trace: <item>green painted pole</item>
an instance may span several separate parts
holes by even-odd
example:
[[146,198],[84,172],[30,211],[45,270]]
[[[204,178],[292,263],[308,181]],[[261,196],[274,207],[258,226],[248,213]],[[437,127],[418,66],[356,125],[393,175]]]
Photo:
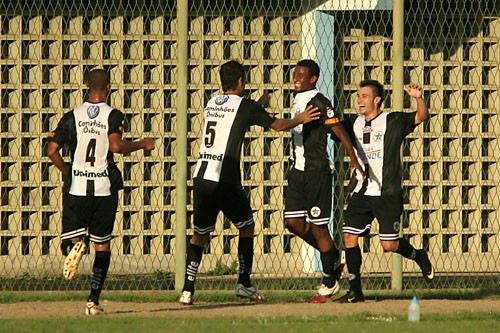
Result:
[[176,265],[175,278],[175,289],[180,292],[183,286],[186,263],[186,235],[187,213],[187,123],[188,119],[187,115],[188,97],[188,0],[177,0],[177,41],[178,45],[177,58],[177,88],[176,111],[176,174],[175,178],[176,188],[176,210],[175,237],[176,241],[175,254]]
[[[393,110],[403,110],[404,104],[404,93],[403,89],[404,85],[404,0],[394,0],[393,5],[393,67],[392,100]],[[402,291],[402,256],[393,252],[392,257],[392,263],[391,286],[392,290]],[[402,234],[402,223],[400,229],[400,237]]]

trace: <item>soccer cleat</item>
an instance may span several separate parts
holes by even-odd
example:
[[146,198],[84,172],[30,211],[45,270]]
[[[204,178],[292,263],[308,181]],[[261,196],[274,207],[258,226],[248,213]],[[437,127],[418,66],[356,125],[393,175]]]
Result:
[[179,303],[182,305],[192,305],[193,303],[193,293],[190,291],[183,290],[181,295],[179,299]]
[[67,256],[64,265],[63,271],[63,275],[66,280],[71,280],[75,275],[77,271],[78,265],[86,249],[86,244],[82,241],[78,241],[73,247]]
[[105,310],[93,301],[88,301],[86,305],[85,314],[88,315],[100,315],[105,313]]
[[235,291],[236,296],[249,299],[260,302],[260,301],[264,301],[264,297],[257,291],[255,287],[251,286],[252,287],[245,287],[243,284],[239,283],[241,284],[237,284]]
[[416,251],[416,261],[420,268],[421,268],[422,274],[426,281],[430,282],[430,281],[434,279],[434,269],[429,259],[426,251],[422,249]]
[[333,287],[329,288],[324,284],[321,285],[318,289],[317,294],[308,300],[308,303],[326,303],[327,300],[340,291],[340,287],[339,283],[335,280],[335,284]]
[[364,302],[365,300],[365,298],[362,292],[357,292],[350,290],[345,295],[335,301],[335,302],[346,303],[351,303]]

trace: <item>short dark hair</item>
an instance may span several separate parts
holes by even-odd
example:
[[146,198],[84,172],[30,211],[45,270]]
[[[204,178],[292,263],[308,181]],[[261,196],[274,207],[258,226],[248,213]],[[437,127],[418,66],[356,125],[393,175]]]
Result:
[[369,80],[364,80],[360,82],[359,86],[360,88],[367,87],[372,87],[375,97],[379,96],[380,98],[381,96],[381,100],[378,104],[378,108],[382,107],[383,102],[384,98],[384,89],[383,85],[379,82],[375,80],[367,79]]
[[110,74],[106,71],[102,69],[95,69],[85,75],[85,81],[88,82],[90,88],[101,91],[105,90],[107,86],[110,82]]
[[320,70],[319,66],[314,60],[310,59],[302,59],[304,60],[300,60],[297,64],[297,66],[307,67],[309,70],[311,78],[312,76],[316,76],[318,79],[320,74]]
[[238,84],[238,81],[240,77],[245,81],[245,70],[244,66],[234,59],[223,64],[220,69],[220,76],[222,88],[223,91],[232,90],[236,88]]

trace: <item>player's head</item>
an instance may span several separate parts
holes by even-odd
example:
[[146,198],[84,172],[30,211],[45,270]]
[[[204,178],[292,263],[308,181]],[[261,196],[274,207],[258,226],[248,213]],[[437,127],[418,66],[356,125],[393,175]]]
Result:
[[384,99],[384,89],[383,85],[379,82],[375,80],[364,80],[359,83],[358,99],[358,105],[359,103],[359,98],[361,94],[361,90],[362,91],[368,94],[370,89],[371,91],[371,95],[374,101],[378,108],[382,108],[382,104]]
[[99,92],[104,92],[108,90],[110,85],[110,74],[106,71],[102,69],[95,69],[90,72],[86,74],[85,79],[87,86],[92,90]]
[[244,93],[245,79],[245,70],[244,66],[237,61],[232,60],[223,64],[220,69],[220,76],[222,88],[223,92],[232,91],[237,91],[240,95]]
[[293,74],[294,92],[300,92],[310,90],[316,88],[316,83],[319,77],[320,70],[318,64],[314,61],[310,59],[303,59],[298,62]]

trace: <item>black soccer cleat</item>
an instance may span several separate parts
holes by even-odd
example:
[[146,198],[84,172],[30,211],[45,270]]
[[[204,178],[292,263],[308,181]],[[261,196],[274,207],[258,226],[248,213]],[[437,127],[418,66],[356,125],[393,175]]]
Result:
[[434,278],[434,269],[429,259],[426,251],[422,249],[416,251],[416,259],[415,259],[420,268],[421,268],[422,274],[425,280],[429,282],[433,280]]
[[335,302],[344,303],[353,303],[364,302],[365,300],[365,298],[362,292],[357,292],[350,290],[345,295],[335,301]]

